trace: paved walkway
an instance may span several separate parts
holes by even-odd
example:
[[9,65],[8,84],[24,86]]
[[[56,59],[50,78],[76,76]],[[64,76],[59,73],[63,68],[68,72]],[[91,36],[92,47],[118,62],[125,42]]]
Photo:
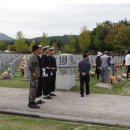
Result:
[[0,88],[0,112],[3,113],[9,113],[28,116],[33,116],[43,118],[49,118],[63,120],[80,122],[87,123],[99,124],[112,125],[116,125],[125,126],[130,128],[130,97],[128,96],[123,96],[96,94],[90,94],[90,95],[83,98],[80,97],[79,93],[71,92],[63,92],[59,91],[57,92],[57,96],[52,99],[54,100],[46,100],[46,103],[41,105],[41,108],[37,110],[28,108],[27,106],[28,102],[28,89],[24,89],[6,88]]

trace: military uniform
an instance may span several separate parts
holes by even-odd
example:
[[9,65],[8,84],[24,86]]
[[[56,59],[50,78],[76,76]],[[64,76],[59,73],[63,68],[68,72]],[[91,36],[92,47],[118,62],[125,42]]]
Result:
[[51,81],[50,79],[51,85],[50,84],[51,87],[51,92],[55,92],[55,87],[56,75],[57,67],[56,62],[56,58],[54,56],[50,56],[51,64],[51,78],[50,76]]
[[37,57],[37,55],[33,54],[32,54],[30,58],[29,63],[30,77],[30,87],[29,98],[29,102],[35,102],[36,95],[38,87],[38,80],[40,76],[40,70],[39,63]]
[[43,95],[48,96],[49,96],[51,91],[50,84],[51,86],[50,82],[51,70],[51,63],[50,56],[44,55],[41,57],[43,58],[45,62],[44,67],[45,71],[45,75],[43,75]]
[[37,55],[38,60],[40,69],[40,76],[38,80],[38,88],[37,92],[36,97],[38,97],[38,98],[42,96],[43,85],[42,80],[42,65],[44,61],[43,62],[42,55]]

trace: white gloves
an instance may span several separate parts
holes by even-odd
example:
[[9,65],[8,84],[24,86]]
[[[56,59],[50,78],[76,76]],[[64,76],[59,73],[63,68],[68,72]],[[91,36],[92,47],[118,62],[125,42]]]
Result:
[[43,77],[48,77],[48,75],[49,74],[45,73],[45,68],[42,68],[42,73],[43,71],[42,76]]

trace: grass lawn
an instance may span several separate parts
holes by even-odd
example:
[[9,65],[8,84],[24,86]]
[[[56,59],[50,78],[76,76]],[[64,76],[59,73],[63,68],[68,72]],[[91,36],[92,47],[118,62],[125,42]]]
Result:
[[[97,80],[96,77],[92,77],[90,83],[90,91],[91,93],[100,94],[111,94],[122,95],[126,95],[130,96],[130,81],[126,80],[122,81],[118,83],[113,84],[113,87],[110,89],[97,87],[93,85],[95,85],[101,81],[99,80]],[[22,80],[25,79],[21,76],[17,76],[19,77],[14,77],[13,79],[5,80],[0,80],[0,87],[5,87],[20,88],[29,88],[29,81]],[[71,91],[79,92],[79,81],[76,80],[76,86],[71,89]],[[19,72],[16,74],[19,75]]]
[[0,130],[129,130],[126,128],[118,128],[105,126],[91,125],[83,124],[73,123],[61,121],[52,120],[44,119],[40,119],[24,117],[14,116],[10,115],[6,115],[0,114]]
[[14,77],[13,79],[8,79],[0,80],[0,87],[5,87],[18,88],[28,88],[29,86],[29,81],[22,80],[25,79],[21,76],[18,77]]
[[[13,79],[8,79],[0,80],[0,87],[5,87],[18,88],[29,88],[29,81],[23,79],[25,78],[22,76],[21,77],[21,72],[17,71],[19,72],[16,72],[16,75],[18,76],[14,76]],[[0,79],[2,76],[3,75],[0,75]]]
[[[124,80],[124,81],[113,84],[112,85],[113,87],[111,89],[98,87],[97,86],[93,86],[95,85],[100,82],[102,82],[98,80],[94,77],[92,77],[90,83],[90,91],[91,93],[100,94],[110,94],[121,95],[130,96],[130,81],[126,80]],[[79,92],[80,91],[79,88],[80,90],[79,85],[80,85],[79,81],[76,81],[76,86],[71,89],[73,91]]]
[[[130,96],[130,81],[126,80],[126,79],[123,81],[116,83],[112,84],[113,87],[110,89],[111,88],[107,89],[109,88],[103,88],[95,86],[97,83],[101,83],[101,77],[100,80],[97,80],[96,77],[91,77],[90,84],[90,91],[91,93],[100,94],[108,94],[121,95]],[[80,86],[79,88],[80,84],[78,79],[76,82],[76,85],[70,90],[72,91],[74,91],[79,92],[80,90]],[[119,67],[118,74],[119,75],[123,74],[122,73],[121,67],[120,69]],[[94,68],[92,69],[93,73],[95,71]]]

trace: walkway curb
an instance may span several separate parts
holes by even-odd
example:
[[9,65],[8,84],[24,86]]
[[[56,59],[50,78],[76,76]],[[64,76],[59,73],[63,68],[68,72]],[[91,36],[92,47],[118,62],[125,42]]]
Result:
[[48,119],[62,121],[73,122],[78,123],[89,124],[96,125],[100,125],[112,127],[126,128],[130,128],[130,126],[129,122],[124,122],[109,120],[94,119],[90,118],[79,117],[69,116],[61,115],[53,114],[43,113],[35,112],[37,113],[25,111],[14,110],[8,109],[2,110],[4,109],[0,109],[0,114],[14,115],[19,116],[28,117],[35,118],[44,119]]

